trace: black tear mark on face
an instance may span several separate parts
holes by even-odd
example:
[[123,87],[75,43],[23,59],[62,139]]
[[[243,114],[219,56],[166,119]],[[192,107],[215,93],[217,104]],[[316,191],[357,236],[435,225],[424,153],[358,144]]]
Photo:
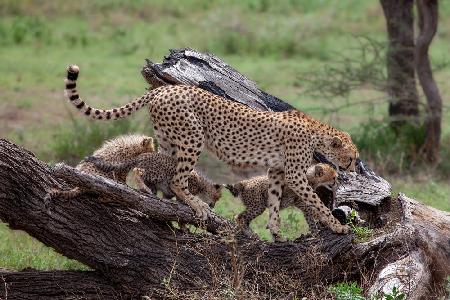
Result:
[[347,165],[345,169],[348,170],[353,160],[352,156],[351,158],[350,156],[350,161],[348,165]]

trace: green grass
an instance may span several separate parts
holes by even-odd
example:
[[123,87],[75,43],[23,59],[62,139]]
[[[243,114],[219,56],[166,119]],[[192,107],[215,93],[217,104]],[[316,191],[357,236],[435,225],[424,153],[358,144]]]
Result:
[[[36,153],[39,158],[49,162],[65,161],[72,164],[90,152],[107,138],[124,132],[137,131],[151,133],[147,113],[141,112],[130,121],[95,124],[77,115],[63,98],[63,80],[66,64],[77,63],[81,69],[79,88],[82,97],[95,106],[102,108],[123,103],[141,94],[147,86],[139,73],[146,57],[159,62],[170,48],[190,47],[214,53],[257,83],[262,89],[287,101],[315,117],[356,134],[369,119],[379,121],[386,117],[387,104],[383,95],[367,88],[352,92],[345,98],[326,99],[306,92],[309,86],[302,78],[333,63],[344,55],[353,56],[359,41],[355,37],[368,36],[381,42],[385,41],[385,23],[378,1],[294,0],[269,1],[265,0],[230,1],[180,0],[126,1],[122,0],[62,1],[2,0],[0,4],[0,115],[0,137],[8,138]],[[0,225],[0,267],[19,269],[26,267],[45,269],[84,268],[81,264],[65,259],[22,232],[12,231]],[[450,211],[448,172],[427,171],[427,175],[390,175],[395,192],[401,191],[439,209]],[[443,1],[440,5],[439,31],[431,47],[433,65],[442,64],[447,58],[450,41],[450,3]],[[282,211],[282,233],[293,239],[306,230],[307,226],[301,213],[293,209]],[[241,203],[226,193],[217,205],[216,211],[231,219],[244,208]],[[445,107],[443,129],[443,158],[442,169],[450,170],[450,110]],[[435,73],[445,104],[450,93],[450,68],[443,68]],[[378,128],[371,127],[360,135],[360,146],[370,149],[371,144],[362,144],[369,139],[375,143],[389,144],[392,140],[381,140],[385,136],[372,133]],[[271,240],[267,227],[267,211],[250,225],[264,240]],[[386,161],[401,160],[396,150]],[[355,105],[358,101],[381,98],[365,105]]]
[[391,178],[390,181],[393,186],[393,194],[395,195],[401,192],[407,196],[428,205],[444,211],[450,211],[450,186],[447,180],[438,181],[429,176],[426,175],[420,179],[419,177]]
[[[280,230],[282,234],[290,239],[296,239],[299,235],[308,231],[308,227],[306,221],[303,216],[302,212],[294,208],[288,208],[281,211],[281,225]],[[216,204],[214,211],[219,214],[233,221],[235,216],[244,210],[244,206],[239,200],[234,198],[226,189],[223,193],[222,197]],[[253,220],[250,225],[251,229],[262,239],[270,242],[272,239],[271,235],[268,229],[266,228],[268,220],[268,213],[267,209],[264,213]]]
[[7,228],[6,224],[0,223],[0,237],[1,241],[0,246],[0,268],[15,269],[19,270],[29,267],[42,270],[58,269],[63,270],[76,269],[87,270],[88,267],[74,260],[69,259],[57,253],[53,250],[36,241],[23,231],[12,231]]
[[350,283],[338,283],[330,287],[330,291],[334,294],[336,300],[363,300],[367,299],[362,295],[362,290],[355,281]]
[[348,283],[344,282],[345,283],[337,283],[331,286],[330,286],[329,290],[334,294],[336,300],[378,300],[382,299],[389,300],[402,300],[406,299],[406,295],[402,292],[398,290],[395,285],[389,293],[385,293],[381,296],[375,295],[368,297],[364,297],[363,294],[362,288],[358,286],[357,282],[352,282]]

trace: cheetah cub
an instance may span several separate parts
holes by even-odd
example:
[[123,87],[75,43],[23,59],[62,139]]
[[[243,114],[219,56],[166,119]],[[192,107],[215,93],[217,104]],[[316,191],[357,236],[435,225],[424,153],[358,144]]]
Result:
[[[145,135],[131,134],[133,135],[123,135],[107,141],[98,149],[94,152],[92,156],[101,159],[110,163],[118,163],[138,156],[145,153],[151,153],[155,152],[154,143],[153,138]],[[128,172],[128,170],[122,170],[106,171],[96,167],[94,164],[83,159],[76,167],[77,170],[87,173],[98,175],[124,183],[125,183]],[[71,199],[76,197],[84,193],[89,192],[77,187],[73,188],[73,189],[65,191],[57,189],[53,189],[47,194],[46,198],[49,200],[54,198]]]
[[[155,194],[158,190],[162,192],[164,198],[170,199],[177,195],[170,189],[170,180],[176,173],[177,160],[169,155],[155,152],[141,155],[118,163],[114,163],[93,157],[86,158],[87,161],[93,164],[99,169],[105,172],[129,172],[133,167],[133,174],[135,181],[140,189],[147,192]],[[221,192],[222,186],[218,184],[214,184],[209,179],[192,170],[188,179],[188,187],[191,194],[198,196],[207,204],[212,208],[221,196]]]
[[[269,179],[265,176],[260,176],[241,181],[233,185],[226,185],[234,197],[239,197],[246,206],[246,210],[239,214],[236,218],[238,225],[243,229],[248,232],[250,223],[253,219],[262,214],[269,204],[268,201]],[[313,206],[308,205],[292,190],[287,186],[283,186],[280,210],[292,206],[296,207],[303,211],[306,220],[311,231],[317,229],[315,221],[319,218],[317,216],[320,212]],[[308,168],[306,173],[309,185],[315,190],[319,187],[323,186],[331,190],[335,188],[337,181],[337,172],[328,164],[319,163]]]

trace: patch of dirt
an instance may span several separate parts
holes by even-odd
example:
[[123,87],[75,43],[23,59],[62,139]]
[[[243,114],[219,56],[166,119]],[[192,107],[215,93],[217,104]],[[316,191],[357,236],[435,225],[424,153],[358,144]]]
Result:
[[[65,106],[65,100],[61,92],[51,92],[42,94],[36,91],[27,90],[23,92],[18,93],[13,96],[13,100],[5,100],[0,107],[0,137],[10,137],[14,132],[30,130],[31,131],[42,129],[44,125],[52,126],[59,123],[63,120],[68,118],[68,110]],[[36,100],[32,101],[30,100],[30,104],[25,107],[15,100],[19,99],[31,99],[36,96]]]

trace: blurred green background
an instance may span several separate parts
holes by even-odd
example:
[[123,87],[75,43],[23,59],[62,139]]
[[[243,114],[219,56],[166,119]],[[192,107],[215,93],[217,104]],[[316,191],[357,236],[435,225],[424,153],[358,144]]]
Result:
[[[448,105],[450,70],[448,64],[450,45],[450,1],[440,1],[439,30],[430,49],[434,73],[444,101],[442,148],[442,163],[437,167],[431,168],[417,161],[411,149],[418,134],[413,127],[400,138],[395,137],[386,124],[387,112],[386,94],[376,88],[377,80],[386,76],[384,56],[376,57],[375,51],[385,52],[386,38],[385,19],[378,1],[340,0],[239,0],[122,1],[117,0],[63,1],[0,0],[0,137],[11,140],[33,151],[41,159],[50,163],[64,161],[73,165],[100,145],[105,139],[127,132],[143,132],[152,134],[146,111],[139,113],[133,118],[112,123],[95,123],[79,116],[63,97],[65,67],[69,64],[79,64],[81,71],[79,86],[81,97],[94,106],[104,108],[124,103],[144,92],[147,85],[139,73],[146,57],[159,63],[169,49],[188,47],[215,54],[255,82],[265,91],[287,101],[299,109],[339,128],[349,131],[361,150],[361,157],[391,182],[394,189],[442,210],[450,211],[450,112]],[[45,269],[85,268],[80,264],[64,258],[23,233],[10,231],[5,224],[0,224],[0,267],[20,269],[26,267]],[[349,72],[361,79],[361,84],[341,94],[325,93],[333,79],[328,77],[330,69],[343,67],[350,66]],[[307,230],[302,214],[294,209],[283,211],[283,233],[293,237]],[[225,191],[215,210],[231,219],[243,206]],[[218,181],[226,180],[226,169],[209,167],[218,164],[207,157],[201,160],[208,175]],[[265,228],[267,215],[263,215],[251,225],[265,239],[270,238]]]

